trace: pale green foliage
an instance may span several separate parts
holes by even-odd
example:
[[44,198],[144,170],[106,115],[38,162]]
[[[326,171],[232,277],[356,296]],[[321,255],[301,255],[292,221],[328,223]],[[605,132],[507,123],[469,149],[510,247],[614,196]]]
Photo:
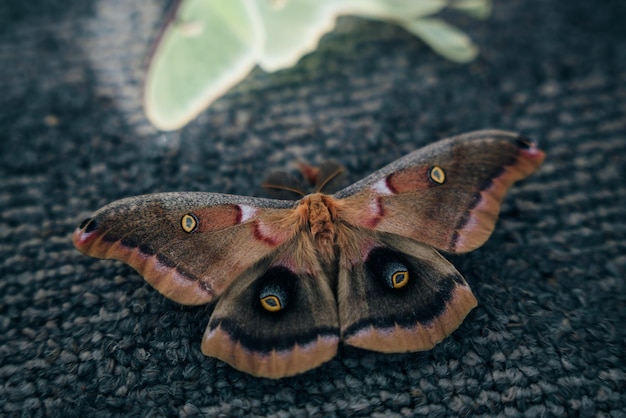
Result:
[[492,0],[182,0],[176,16],[164,33],[149,67],[145,85],[145,107],[148,118],[158,129],[173,130],[182,127],[244,77],[257,65],[266,71],[275,71],[292,66],[304,55],[315,50],[321,36],[334,28],[336,17],[340,15],[354,15],[391,22],[397,24],[419,37],[437,52],[450,60],[462,63],[470,61],[477,55],[478,49],[464,33],[441,20],[432,16],[447,7],[455,8],[476,18],[485,18],[490,12]]

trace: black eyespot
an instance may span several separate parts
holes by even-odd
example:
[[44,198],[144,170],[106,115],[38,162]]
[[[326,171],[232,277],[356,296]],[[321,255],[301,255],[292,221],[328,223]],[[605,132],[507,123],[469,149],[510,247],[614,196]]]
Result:
[[530,149],[533,144],[533,141],[525,137],[521,136],[517,138],[514,141],[517,146],[522,149]]
[[197,229],[198,225],[198,220],[196,216],[192,213],[188,213],[188,214],[183,215],[181,219],[181,225],[183,230],[188,233],[194,232]]
[[436,184],[442,184],[444,183],[446,179],[446,175],[444,170],[440,166],[436,166],[436,165],[431,167],[428,173],[429,179],[432,182]]
[[274,286],[270,287],[269,286],[262,289],[259,296],[260,302],[262,307],[266,310],[271,312],[275,312],[279,311],[283,309],[287,306],[287,298],[283,289]]
[[97,222],[95,219],[91,218],[87,218],[81,222],[79,226],[79,229],[84,229],[84,233],[89,233],[93,231],[97,228]]
[[379,279],[380,283],[388,288],[393,289],[398,289],[407,285],[410,279],[410,275],[408,265],[401,255],[395,251],[383,247],[379,247],[374,249],[370,252],[366,261],[366,265],[375,278]]
[[391,274],[391,279],[390,283],[393,288],[400,288],[404,286],[408,283],[409,277],[409,275],[408,270],[404,270],[400,268]]
[[286,309],[295,298],[296,288],[295,284],[298,278],[291,270],[281,266],[269,268],[258,280],[259,288],[257,293],[259,305],[262,309],[269,312],[278,312]]

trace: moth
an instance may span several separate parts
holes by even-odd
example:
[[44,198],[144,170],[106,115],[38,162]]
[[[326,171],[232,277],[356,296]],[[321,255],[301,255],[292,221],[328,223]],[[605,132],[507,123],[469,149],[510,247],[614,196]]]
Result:
[[430,349],[454,331],[478,302],[460,272],[438,252],[463,253],[479,248],[492,233],[504,194],[512,183],[528,176],[540,166],[545,154],[532,142],[515,133],[496,130],[476,131],[433,143],[390,164],[353,185],[329,195],[321,191],[334,173],[317,173],[317,191],[296,201],[267,199],[212,193],[164,193],[125,198],[103,207],[81,223],[73,234],[73,243],[81,252],[94,257],[121,260],[134,268],[164,296],[183,305],[201,305],[216,301],[201,343],[202,353],[222,360],[237,369],[256,376],[278,378],[303,373],[335,357],[339,343],[385,353],[411,352]]

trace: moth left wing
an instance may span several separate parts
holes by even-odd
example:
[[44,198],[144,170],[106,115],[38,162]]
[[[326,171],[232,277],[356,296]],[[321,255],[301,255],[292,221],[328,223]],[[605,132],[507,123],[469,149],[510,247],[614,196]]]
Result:
[[73,238],[74,244],[81,252],[94,257],[120,260],[134,268],[154,287],[165,296],[181,304],[194,305],[208,303],[221,294],[235,278],[290,239],[295,233],[293,202],[208,193],[164,193],[127,198],[114,202],[102,208],[83,221],[74,232]]
[[433,248],[410,239],[384,233],[371,233],[361,230],[346,230],[344,235],[355,245],[342,247],[348,251],[341,251],[338,278],[338,305],[342,339],[344,343],[361,348],[381,352],[410,352],[430,349],[454,331],[473,308],[477,306],[477,302],[470,288],[457,269]]
[[278,378],[298,374],[318,366],[336,356],[339,339],[337,304],[333,290],[334,274],[322,269],[313,252],[302,251],[301,241],[306,241],[307,237],[300,237],[288,243],[241,275],[221,296],[209,321],[202,343],[202,350],[205,355],[218,358],[239,370],[261,377]]
[[408,237],[448,252],[457,253],[470,251],[482,245],[492,233],[505,192],[512,183],[524,178],[536,170],[544,159],[544,153],[533,143],[514,133],[494,130],[469,133],[437,142],[416,151],[392,163],[353,185],[338,192],[333,196],[338,199],[338,217],[346,223],[367,229]]

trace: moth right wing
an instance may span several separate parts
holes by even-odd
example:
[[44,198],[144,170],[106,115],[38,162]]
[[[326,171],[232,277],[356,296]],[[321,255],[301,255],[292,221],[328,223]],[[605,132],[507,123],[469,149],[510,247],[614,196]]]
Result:
[[458,253],[470,251],[482,245],[492,233],[505,192],[514,182],[524,178],[536,170],[544,159],[544,154],[535,144],[515,133],[495,130],[487,130],[469,133],[436,142],[417,150],[333,195],[340,204],[339,217],[345,222],[362,228],[405,236],[447,252]]

